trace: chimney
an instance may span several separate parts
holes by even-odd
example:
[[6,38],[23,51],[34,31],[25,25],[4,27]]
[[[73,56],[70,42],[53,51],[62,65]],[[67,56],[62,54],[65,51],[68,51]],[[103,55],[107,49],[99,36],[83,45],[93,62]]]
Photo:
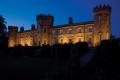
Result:
[[73,18],[71,17],[69,17],[69,24],[73,24]]
[[24,32],[24,27],[20,27],[20,32]]

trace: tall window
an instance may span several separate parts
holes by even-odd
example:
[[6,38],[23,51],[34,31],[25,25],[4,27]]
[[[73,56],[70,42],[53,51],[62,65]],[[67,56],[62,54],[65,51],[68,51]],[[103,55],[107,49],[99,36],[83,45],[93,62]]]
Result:
[[82,33],[82,29],[80,28],[78,28],[77,31],[77,33]]
[[101,22],[103,26],[106,22],[107,20],[107,15],[103,15],[102,18]]
[[91,26],[92,27],[88,27],[88,32],[92,32],[93,31],[93,27]]
[[64,34],[64,31],[62,30],[61,29],[59,33],[61,34]]
[[68,29],[68,34],[72,34],[72,29]]

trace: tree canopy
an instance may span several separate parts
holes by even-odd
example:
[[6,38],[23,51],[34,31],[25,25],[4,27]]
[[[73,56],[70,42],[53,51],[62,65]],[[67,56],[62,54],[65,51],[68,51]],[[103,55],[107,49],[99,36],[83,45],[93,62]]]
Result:
[[7,29],[5,24],[6,24],[4,17],[1,15],[0,16],[0,34],[1,36],[5,36],[6,30]]
[[3,46],[7,46],[7,32],[6,23],[4,18],[1,14],[0,17],[0,46],[5,47]]

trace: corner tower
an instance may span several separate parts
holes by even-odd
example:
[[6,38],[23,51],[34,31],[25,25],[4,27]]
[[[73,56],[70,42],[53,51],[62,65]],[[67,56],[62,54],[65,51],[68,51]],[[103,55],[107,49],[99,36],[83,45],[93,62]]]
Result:
[[41,15],[37,15],[36,20],[37,18],[37,29],[40,34],[40,43],[41,45],[46,44],[44,45],[49,44],[50,44],[50,28],[52,28],[53,27],[54,17],[50,15],[46,15],[40,14]]
[[95,27],[95,31],[94,38],[95,45],[98,45],[99,44],[101,40],[106,40],[110,39],[110,24],[111,10],[112,10],[110,6],[108,5],[100,6],[102,5],[95,7],[93,10],[94,17],[95,23],[94,22]]
[[8,34],[8,47],[12,47],[16,46],[17,42],[15,41],[17,41],[17,37],[18,27],[14,26],[8,26],[8,31],[9,29]]

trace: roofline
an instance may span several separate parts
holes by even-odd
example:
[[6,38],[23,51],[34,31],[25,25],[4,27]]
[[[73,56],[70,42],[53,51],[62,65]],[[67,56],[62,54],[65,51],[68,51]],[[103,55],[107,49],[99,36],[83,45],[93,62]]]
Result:
[[70,26],[83,25],[88,24],[92,24],[96,21],[88,21],[86,22],[82,22],[70,24],[59,25],[53,27],[55,28],[66,27]]
[[[25,30],[21,33],[26,32],[31,32],[33,30]],[[36,29],[33,31],[38,31]],[[17,31],[20,33],[22,31]]]

